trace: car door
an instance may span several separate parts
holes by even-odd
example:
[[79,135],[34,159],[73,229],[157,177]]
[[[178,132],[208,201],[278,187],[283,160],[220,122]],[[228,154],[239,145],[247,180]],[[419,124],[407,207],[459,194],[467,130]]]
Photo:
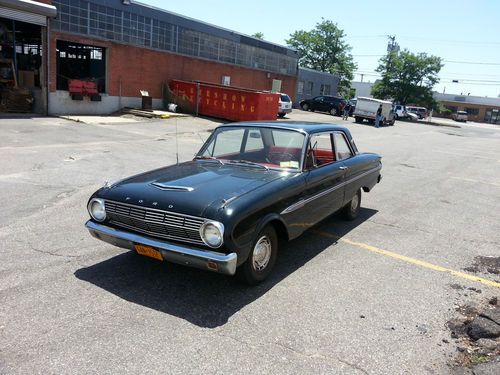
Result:
[[344,188],[343,184],[345,176],[345,167],[343,163],[336,160],[333,148],[333,132],[324,132],[326,133],[313,134],[310,139],[306,156],[305,168],[306,178],[306,192],[304,196],[304,202],[303,217],[305,222],[312,225],[323,219],[342,207],[344,198]]
[[330,97],[325,97],[324,100],[324,104],[321,110],[322,111],[326,112],[330,112],[333,106],[335,109],[335,105],[334,98]]
[[346,135],[340,131],[336,131],[333,136],[334,140],[335,156],[338,161],[342,163],[345,172],[344,187],[344,192],[343,205],[350,201],[366,181],[364,180],[372,178],[378,167],[379,170],[380,162],[363,154],[357,155],[351,146]]
[[320,111],[324,110],[322,108],[324,105],[324,98],[323,96],[319,96],[314,98],[313,98],[311,102],[311,109],[314,110]]

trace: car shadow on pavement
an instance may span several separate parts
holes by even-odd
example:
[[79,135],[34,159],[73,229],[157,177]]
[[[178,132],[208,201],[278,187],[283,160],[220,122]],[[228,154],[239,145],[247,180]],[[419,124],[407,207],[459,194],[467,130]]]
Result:
[[[125,300],[181,318],[201,327],[214,328],[225,324],[231,316],[248,304],[258,299],[277,284],[330,246],[337,244],[337,239],[342,237],[377,213],[376,210],[362,208],[357,219],[353,221],[345,221],[337,214],[324,220],[295,240],[282,245],[276,266],[269,278],[259,285],[252,287],[241,284],[235,278],[169,263],[164,263],[142,256],[130,251],[91,266],[77,270],[74,275],[79,279],[93,284]],[[318,235],[318,231],[327,232],[333,235],[328,237]]]

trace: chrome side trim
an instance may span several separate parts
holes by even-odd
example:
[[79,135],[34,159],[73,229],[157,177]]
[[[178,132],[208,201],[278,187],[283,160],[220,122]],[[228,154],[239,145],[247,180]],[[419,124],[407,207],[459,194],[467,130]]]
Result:
[[382,166],[380,165],[355,177],[345,181],[333,187],[323,191],[317,194],[306,199],[302,199],[283,210],[280,215],[287,214],[301,208],[308,203],[330,193],[342,187],[363,177],[371,173],[381,170]]
[[154,182],[150,184],[162,190],[181,191],[185,191],[190,192],[194,190],[194,188],[193,187],[189,187],[173,185],[166,185],[161,183],[155,182]]
[[140,244],[153,247],[160,251],[164,260],[179,264],[201,269],[214,271],[225,274],[232,275],[236,272],[237,256],[235,252],[228,254],[205,250],[158,240],[132,233],[119,230],[102,225],[89,220],[85,225],[92,236],[103,241],[119,247],[128,249],[135,250],[135,244]]

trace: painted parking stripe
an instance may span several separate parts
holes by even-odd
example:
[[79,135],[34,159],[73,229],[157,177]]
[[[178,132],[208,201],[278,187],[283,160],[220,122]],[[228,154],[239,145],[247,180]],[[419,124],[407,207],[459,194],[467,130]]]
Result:
[[327,232],[319,231],[314,231],[315,233],[328,238],[333,238],[341,242],[376,253],[403,261],[412,264],[437,271],[447,273],[457,277],[480,283],[489,286],[500,288],[500,283],[465,273],[429,263],[424,261],[409,257],[393,252],[382,249],[374,246],[359,242],[357,242],[331,234]]

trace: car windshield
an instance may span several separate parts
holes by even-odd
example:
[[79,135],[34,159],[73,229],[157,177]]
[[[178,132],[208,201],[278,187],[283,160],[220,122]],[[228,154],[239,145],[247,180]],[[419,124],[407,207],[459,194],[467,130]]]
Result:
[[285,129],[258,127],[219,127],[213,134],[197,154],[196,159],[216,160],[221,163],[225,163],[236,164],[253,167],[261,167],[273,169],[284,169],[298,171],[302,169],[303,152],[305,140],[305,135],[301,132]]

